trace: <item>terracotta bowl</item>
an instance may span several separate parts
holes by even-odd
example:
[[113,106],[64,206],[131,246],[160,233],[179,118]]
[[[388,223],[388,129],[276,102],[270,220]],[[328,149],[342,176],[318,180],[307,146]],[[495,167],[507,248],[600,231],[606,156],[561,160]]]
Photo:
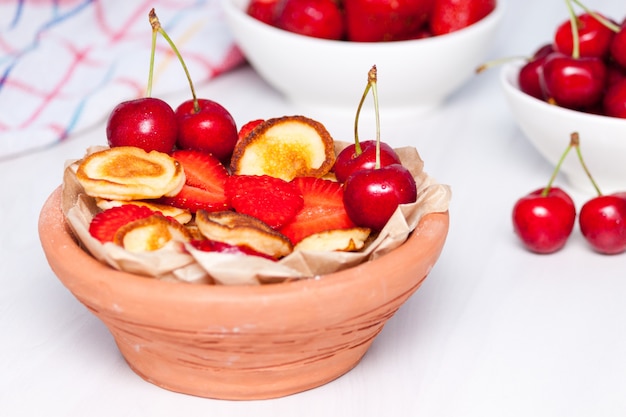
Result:
[[215,286],[165,282],[115,270],[99,262],[80,247],[65,222],[61,207],[61,189],[57,188],[49,197],[42,209],[39,220],[39,235],[47,259],[53,271],[70,292],[107,326],[130,367],[145,380],[168,390],[209,398],[246,400],[280,397],[317,387],[341,376],[356,366],[386,322],[419,287],[435,264],[443,248],[449,225],[449,213],[438,213],[425,216],[405,244],[379,259],[342,271],[313,279],[261,286]]

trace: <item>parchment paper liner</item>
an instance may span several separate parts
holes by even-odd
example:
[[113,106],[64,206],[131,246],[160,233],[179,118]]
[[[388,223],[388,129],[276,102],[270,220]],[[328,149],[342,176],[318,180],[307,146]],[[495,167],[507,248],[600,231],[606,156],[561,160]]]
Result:
[[[412,173],[417,183],[418,197],[416,203],[400,206],[380,233],[361,252],[323,252],[297,251],[276,262],[257,257],[198,251],[188,244],[172,242],[157,251],[142,253],[132,253],[112,243],[102,244],[91,236],[88,230],[90,221],[99,210],[93,198],[86,195],[75,177],[75,172],[79,161],[67,161],[63,185],[63,211],[70,227],[84,247],[97,259],[117,269],[159,279],[200,284],[211,284],[236,285],[273,283],[291,279],[306,279],[341,270],[381,256],[401,245],[415,228],[423,216],[429,213],[447,211],[451,197],[450,186],[438,183],[423,170],[424,163],[416,149],[411,146],[395,149],[402,162]],[[348,143],[336,142],[337,153]],[[99,148],[91,148],[89,153]]]

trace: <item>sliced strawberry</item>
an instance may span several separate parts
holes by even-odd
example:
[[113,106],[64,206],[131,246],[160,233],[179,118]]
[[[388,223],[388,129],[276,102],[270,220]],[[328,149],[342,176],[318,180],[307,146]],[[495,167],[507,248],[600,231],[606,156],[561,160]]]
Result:
[[130,204],[124,204],[124,205],[113,207],[100,212],[94,216],[89,226],[89,231],[91,235],[102,243],[114,241],[114,237],[117,231],[123,226],[131,222],[148,217],[156,213],[147,207]]
[[202,240],[194,240],[190,242],[195,249],[207,252],[215,252],[231,254],[257,256],[272,260],[277,260],[270,256],[243,245],[234,245],[224,242],[220,242],[208,239],[204,239]]
[[219,160],[209,153],[193,150],[177,150],[170,155],[182,164],[187,179],[182,189],[175,197],[164,197],[159,200],[160,203],[190,210],[195,213],[199,209],[204,209],[208,211],[224,210],[229,208],[224,190],[225,184],[229,174],[225,167]]
[[290,239],[294,245],[304,238],[315,233],[330,230],[351,228],[355,226],[346,213],[343,202],[343,189],[340,183],[326,179],[310,177],[297,177],[292,181],[299,189],[303,196],[304,206],[291,222],[278,230]]
[[298,187],[294,184],[281,179],[267,175],[232,175],[227,179],[225,190],[230,205],[237,212],[252,216],[264,222],[272,228],[278,228],[291,221],[303,206],[303,199]]
[[248,122],[241,127],[238,133],[238,140],[242,140],[243,139],[255,128],[260,124],[264,122],[264,120],[262,119],[256,119]]

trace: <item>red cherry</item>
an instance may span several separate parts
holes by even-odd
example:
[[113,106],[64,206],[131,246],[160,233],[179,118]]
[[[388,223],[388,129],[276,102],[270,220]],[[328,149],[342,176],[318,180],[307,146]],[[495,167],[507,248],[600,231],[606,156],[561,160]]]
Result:
[[434,35],[440,35],[456,31],[466,27],[480,20],[492,12],[495,8],[496,4],[496,0],[435,0],[430,19],[430,26],[431,30]]
[[616,195],[601,195],[586,202],[582,207],[580,212],[579,223],[582,234],[593,249],[602,254],[617,254],[626,251],[626,199]]
[[251,0],[246,9],[246,13],[252,17],[260,21],[270,25],[275,25],[277,11],[279,0]]
[[[603,58],[608,55],[610,46],[613,39],[614,33],[611,29],[602,23],[596,18],[588,13],[584,13],[577,16],[575,21],[578,32],[579,42],[579,57],[594,57]],[[572,56],[574,49],[574,43],[572,29],[572,21],[568,20],[559,25],[554,36],[554,46],[555,50],[564,54]]]
[[538,189],[519,199],[514,206],[512,215],[514,230],[526,248],[533,252],[544,254],[556,252],[564,246],[572,232],[574,226],[576,215],[575,205],[571,197],[564,191],[557,187],[551,187],[546,194],[544,188]]
[[603,113],[609,117],[626,118],[626,78],[608,87],[605,93],[603,101]]
[[622,80],[626,79],[626,68],[622,67],[614,61],[607,61],[607,88],[616,83]]
[[106,134],[108,143],[110,147],[123,146],[133,146],[141,148],[149,152],[153,150],[168,153],[173,149],[178,133],[175,114],[172,108],[163,100],[151,97],[146,97],[138,99],[122,102],[115,107],[109,116],[106,127]]
[[547,56],[554,51],[551,44],[546,44],[541,47],[534,53],[532,57],[520,70],[518,77],[518,83],[521,91],[534,97],[542,100],[546,99],[545,87],[543,85],[542,78],[543,64]]
[[380,139],[380,124],[377,88],[377,69],[374,65],[368,73],[368,82],[358,107],[355,119],[355,144],[358,143],[358,120],[362,105],[370,89],[373,91],[374,103],[376,118],[376,139],[375,143],[377,151],[374,166],[369,169],[360,169],[351,174],[344,183],[343,203],[348,216],[356,225],[378,231],[383,228],[400,204],[406,204],[415,202],[417,197],[417,188],[415,180],[407,168],[398,163],[385,166],[381,166],[380,150],[382,143]]
[[[341,183],[345,182],[350,175],[357,171],[365,169],[374,169],[376,165],[376,140],[360,141],[361,153],[356,155],[356,144],[352,144],[342,150],[337,156],[334,167],[334,172],[337,179]],[[393,164],[400,164],[401,162],[397,154],[392,147],[385,143],[380,143],[380,166],[382,167]]]
[[393,41],[411,39],[424,35],[423,29],[426,24],[435,0],[397,0],[393,1],[385,0],[344,0],[344,7],[346,19],[346,30],[348,40],[355,42],[374,42]]
[[276,26],[285,30],[307,36],[326,39],[339,40],[343,38],[344,34],[344,26],[343,15],[336,2],[332,0],[285,0],[279,8],[276,20]]
[[626,21],[620,26],[620,30],[614,35],[612,42],[610,46],[610,54],[613,60],[618,63],[621,67],[626,69]]
[[232,154],[238,135],[236,124],[231,114],[221,105],[214,101],[206,99],[197,99],[199,109],[194,108],[194,100],[190,99],[182,103],[175,111],[179,132],[176,144],[179,149],[197,150],[210,153],[222,162],[228,160]]
[[416,202],[417,192],[415,180],[407,168],[399,164],[393,164],[381,168],[357,171],[347,179],[344,185],[344,193],[343,198],[344,206],[349,217],[356,225],[378,231],[383,228],[399,205]]
[[560,106],[573,109],[581,109],[595,106],[601,101],[606,83],[607,73],[606,65],[600,58],[590,57],[575,58],[559,52],[553,52],[546,57],[543,67],[543,80],[549,100]]

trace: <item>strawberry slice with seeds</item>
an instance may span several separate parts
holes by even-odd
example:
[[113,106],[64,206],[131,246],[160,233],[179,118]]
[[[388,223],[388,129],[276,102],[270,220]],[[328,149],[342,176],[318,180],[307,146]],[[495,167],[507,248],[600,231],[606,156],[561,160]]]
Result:
[[302,193],[304,205],[292,221],[278,230],[290,239],[294,245],[309,235],[329,230],[344,229],[356,227],[346,213],[343,202],[343,189],[340,183],[327,179],[311,177],[298,177],[291,181]]
[[276,229],[291,221],[304,205],[303,198],[297,186],[285,180],[267,175],[232,175],[227,180],[225,190],[230,205],[237,212],[252,216],[262,221],[271,227]]
[[113,242],[116,233],[121,227],[134,221],[149,217],[157,213],[145,206],[141,206],[132,204],[124,204],[124,205],[113,207],[100,212],[95,215],[89,225],[89,231],[91,235],[102,243],[109,242]]
[[170,155],[182,164],[186,178],[185,184],[177,195],[170,197],[164,197],[159,200],[160,203],[189,210],[194,213],[201,208],[207,211],[221,211],[229,208],[224,189],[229,174],[225,167],[219,160],[209,153],[193,150],[176,150]]
[[243,125],[240,129],[238,133],[238,140],[243,140],[249,134],[259,125],[265,121],[264,119],[256,119],[248,122]]

